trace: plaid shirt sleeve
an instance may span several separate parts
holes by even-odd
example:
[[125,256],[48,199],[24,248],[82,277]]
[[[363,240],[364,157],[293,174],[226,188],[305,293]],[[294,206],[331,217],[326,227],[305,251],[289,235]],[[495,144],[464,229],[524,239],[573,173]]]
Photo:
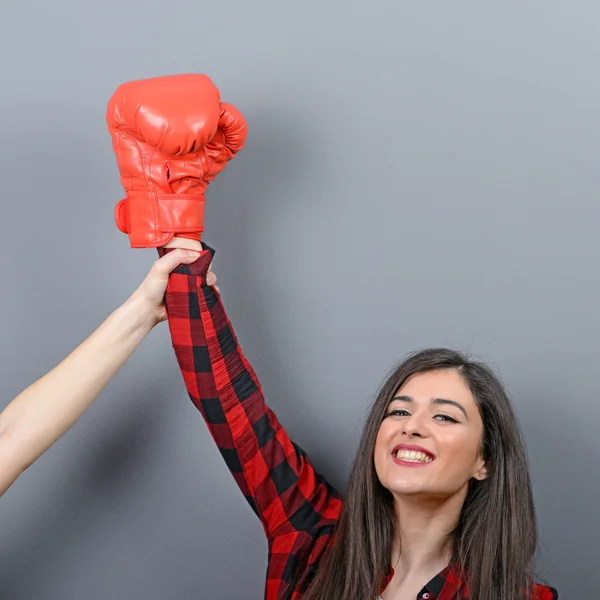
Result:
[[[206,276],[215,251],[205,246],[198,260],[190,265],[181,265],[170,275],[166,296],[168,321],[175,353],[191,400],[202,414],[225,461],[249,504],[261,520],[268,538],[297,531],[305,531],[337,520],[341,507],[340,496],[315,470],[303,450],[292,442],[274,414],[267,406],[257,377],[242,351],[217,291],[206,284]],[[161,255],[169,250],[159,250]]]

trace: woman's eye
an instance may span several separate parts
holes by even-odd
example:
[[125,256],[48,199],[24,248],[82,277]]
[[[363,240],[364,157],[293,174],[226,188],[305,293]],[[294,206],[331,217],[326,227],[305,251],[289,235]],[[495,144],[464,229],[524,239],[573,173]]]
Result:
[[410,414],[407,410],[401,409],[396,409],[394,410],[389,412],[386,416],[410,416]]
[[434,418],[441,421],[446,422],[448,422],[457,423],[458,421],[452,417],[448,415],[443,414],[439,414],[434,416]]

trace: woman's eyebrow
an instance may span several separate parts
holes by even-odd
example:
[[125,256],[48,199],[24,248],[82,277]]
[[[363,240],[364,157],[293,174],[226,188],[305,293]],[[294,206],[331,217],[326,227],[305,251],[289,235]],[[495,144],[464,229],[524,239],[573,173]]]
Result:
[[[455,401],[447,399],[439,398],[435,398],[431,400],[431,404],[444,405],[449,405],[454,406],[460,410],[464,415],[468,421],[468,416],[466,411],[464,407],[459,403]],[[396,396],[392,398],[391,402],[397,401],[409,403],[414,404],[414,400],[411,396],[402,395],[400,396]]]

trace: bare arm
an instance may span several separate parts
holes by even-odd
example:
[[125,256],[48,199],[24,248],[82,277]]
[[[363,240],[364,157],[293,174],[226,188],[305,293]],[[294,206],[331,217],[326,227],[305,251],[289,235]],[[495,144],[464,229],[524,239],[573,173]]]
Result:
[[0,496],[10,487],[17,477],[65,433],[87,409],[111,379],[124,364],[152,328],[166,317],[163,301],[169,274],[177,265],[192,262],[199,254],[180,250],[157,261],[142,284],[127,301],[108,317],[97,330],[55,368],[34,383],[15,398],[0,415]]

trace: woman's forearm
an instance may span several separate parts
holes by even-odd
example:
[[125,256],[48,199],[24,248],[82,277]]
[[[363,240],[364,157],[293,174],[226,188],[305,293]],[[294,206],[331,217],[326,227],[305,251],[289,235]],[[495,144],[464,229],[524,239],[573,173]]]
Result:
[[197,261],[172,273],[166,293],[170,332],[175,352],[190,398],[201,414],[244,496],[261,521],[270,540],[283,532],[331,525],[341,509],[341,497],[315,470],[310,460],[300,447],[294,443],[266,403],[261,384],[243,351],[227,315],[219,293],[210,281],[208,270],[213,256],[213,251],[207,248]]
[[16,397],[0,415],[0,494],[4,492],[15,477],[32,463],[67,431],[84,412],[131,355],[156,322],[156,318],[144,303],[132,297],[107,318],[103,324],[62,362]]

